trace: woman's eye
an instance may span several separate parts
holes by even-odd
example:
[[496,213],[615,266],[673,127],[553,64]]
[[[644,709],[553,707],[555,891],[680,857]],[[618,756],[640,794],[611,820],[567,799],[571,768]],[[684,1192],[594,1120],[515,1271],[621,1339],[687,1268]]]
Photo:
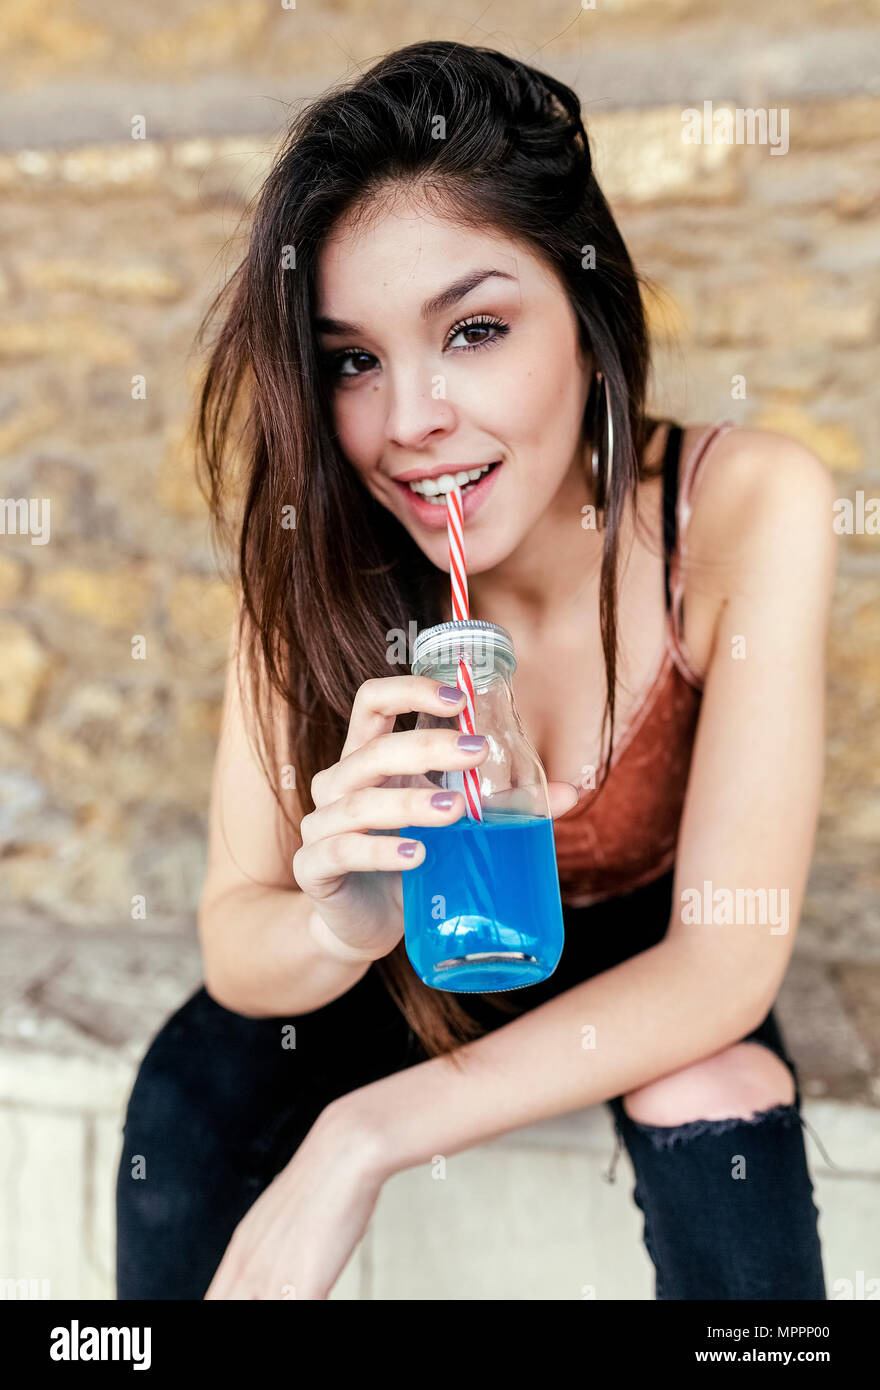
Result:
[[447,346],[452,346],[455,338],[463,336],[468,340],[454,350],[472,350],[500,342],[502,337],[509,331],[509,326],[501,319],[477,316],[455,325],[451,331],[451,336]]
[[328,368],[334,376],[349,377],[366,374],[356,367],[350,371],[342,371],[343,365],[353,359],[362,364],[365,358],[375,363],[375,358],[364,350],[356,349],[351,349],[330,355],[327,360]]
[[[498,343],[509,330],[509,325],[502,320],[494,317],[475,316],[454,325],[447,340],[446,347],[458,352],[471,351]],[[324,354],[325,368],[336,379],[351,379],[368,373],[378,360],[372,354],[362,349],[353,348]],[[454,341],[458,338],[467,339],[456,347]]]

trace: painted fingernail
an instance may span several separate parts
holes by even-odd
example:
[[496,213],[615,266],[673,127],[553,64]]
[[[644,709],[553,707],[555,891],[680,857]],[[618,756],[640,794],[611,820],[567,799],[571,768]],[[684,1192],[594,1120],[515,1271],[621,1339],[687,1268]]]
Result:
[[458,703],[461,697],[462,692],[458,688],[448,685],[441,685],[438,690],[439,697],[443,700],[450,703]]
[[455,794],[452,792],[437,792],[431,796],[430,801],[431,806],[444,811],[451,809],[454,802]]
[[480,751],[484,746],[487,738],[483,735],[474,735],[461,735],[457,740],[457,746],[464,751],[473,752]]
[[406,857],[412,857],[415,855],[417,847],[417,842],[413,841],[405,842],[398,846],[398,853]]

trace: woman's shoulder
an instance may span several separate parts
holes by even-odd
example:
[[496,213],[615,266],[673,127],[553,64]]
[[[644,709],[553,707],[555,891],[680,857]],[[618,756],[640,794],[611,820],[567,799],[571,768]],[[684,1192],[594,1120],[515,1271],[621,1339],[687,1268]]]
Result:
[[[682,460],[699,464],[692,495],[688,531],[688,549],[692,559],[744,556],[769,543],[788,553],[832,541],[834,488],[830,470],[820,457],[800,440],[774,430],[731,424],[719,430],[711,424],[681,426],[685,430]],[[700,450],[700,457],[693,456],[694,448]]]

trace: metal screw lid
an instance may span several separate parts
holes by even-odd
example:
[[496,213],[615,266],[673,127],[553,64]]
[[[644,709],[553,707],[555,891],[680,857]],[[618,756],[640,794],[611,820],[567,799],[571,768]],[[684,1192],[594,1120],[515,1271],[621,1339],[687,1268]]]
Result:
[[411,668],[413,674],[419,674],[441,654],[451,662],[457,661],[458,655],[471,653],[475,647],[480,654],[488,651],[510,663],[511,669],[515,670],[517,665],[511,633],[502,626],[485,620],[469,619],[443,622],[422,630],[417,636],[413,645]]

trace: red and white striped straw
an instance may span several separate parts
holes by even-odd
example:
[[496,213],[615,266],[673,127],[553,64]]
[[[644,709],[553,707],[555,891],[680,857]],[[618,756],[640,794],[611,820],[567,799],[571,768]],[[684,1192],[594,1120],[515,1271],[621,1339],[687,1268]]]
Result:
[[[470,618],[463,529],[463,510],[461,489],[457,484],[446,495],[446,509],[453,620],[466,620]],[[459,656],[456,686],[466,694],[465,706],[458,718],[460,731],[471,734],[475,733],[475,696],[472,672],[469,657]],[[483,820],[479,772],[476,767],[464,769],[464,787],[467,813],[470,819],[478,821]]]

